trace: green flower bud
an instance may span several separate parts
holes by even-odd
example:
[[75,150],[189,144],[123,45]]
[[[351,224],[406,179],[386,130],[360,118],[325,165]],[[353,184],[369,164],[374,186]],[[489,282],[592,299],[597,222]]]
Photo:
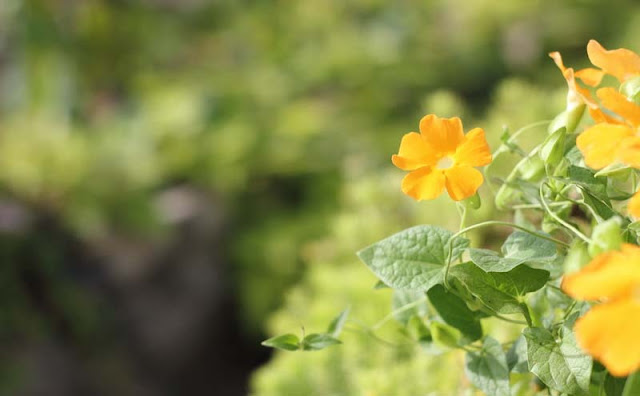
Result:
[[596,225],[593,230],[591,238],[592,240],[588,247],[589,254],[593,257],[605,252],[619,249],[623,241],[621,226],[622,223],[620,218],[616,217],[612,217],[612,218]]
[[543,143],[539,152],[539,156],[545,164],[553,166],[557,165],[562,159],[564,154],[565,146],[566,128],[563,127],[558,129],[547,137]]
[[569,108],[555,117],[548,127],[548,132],[552,134],[559,129],[564,127],[569,134],[574,131],[582,118],[586,106],[580,103],[579,105]]
[[522,162],[518,168],[518,170],[523,180],[535,182],[540,180],[544,177],[545,173],[545,164],[542,159],[536,156],[533,156]]
[[466,208],[470,209],[475,210],[479,209],[481,206],[481,199],[478,193],[474,194],[474,195],[464,200],[463,203],[464,204]]
[[495,199],[495,203],[496,207],[500,210],[504,210],[508,208],[510,203],[514,202],[521,196],[521,192],[509,186],[505,183],[500,187],[496,193]]
[[589,254],[587,244],[576,238],[569,249],[566,257],[564,261],[564,274],[569,274],[578,271],[591,261],[591,257]]

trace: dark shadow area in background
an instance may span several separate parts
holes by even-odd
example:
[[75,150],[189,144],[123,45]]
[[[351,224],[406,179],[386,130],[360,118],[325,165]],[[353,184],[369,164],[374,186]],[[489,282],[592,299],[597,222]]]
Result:
[[[0,394],[15,395],[135,395],[164,396],[189,394],[246,395],[249,373],[269,357],[270,351],[259,346],[259,340],[242,332],[238,306],[222,248],[223,235],[226,229],[216,207],[204,204],[212,199],[190,189],[178,189],[172,192],[193,204],[193,212],[176,227],[171,237],[156,243],[136,246],[120,241],[105,241],[106,246],[89,248],[61,226],[55,217],[5,201],[0,206],[0,220],[5,227],[11,222],[8,218],[19,219],[12,225],[21,232],[11,235],[6,228],[1,240],[4,263],[13,263],[3,268],[1,299],[13,298],[18,309],[11,311],[5,303],[3,313],[5,323],[24,325],[13,329],[4,327],[0,332],[4,347],[0,370],[3,387]],[[143,266],[134,272],[127,272],[126,265]],[[17,295],[24,301],[15,301]]]

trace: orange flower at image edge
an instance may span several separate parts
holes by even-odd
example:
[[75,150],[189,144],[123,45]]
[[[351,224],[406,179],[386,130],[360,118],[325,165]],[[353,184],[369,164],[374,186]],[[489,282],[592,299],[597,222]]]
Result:
[[477,190],[483,182],[483,176],[475,167],[484,166],[491,162],[491,154],[486,140],[484,131],[480,128],[475,128],[465,135],[463,129],[461,120],[456,117],[448,119],[438,117],[434,115],[427,115],[421,119],[419,126],[420,133],[413,132],[403,135],[398,154],[392,156],[392,163],[402,170],[411,171],[402,181],[402,191],[417,200],[429,200],[437,198],[445,188],[452,199],[458,201],[465,199],[475,194]]
[[598,359],[613,376],[625,376],[640,368],[640,310],[640,247],[624,243],[620,251],[611,251],[598,256],[579,272],[565,276],[562,287],[571,296],[579,300],[600,300],[605,301],[594,307],[576,322],[575,331],[579,344],[591,355]]

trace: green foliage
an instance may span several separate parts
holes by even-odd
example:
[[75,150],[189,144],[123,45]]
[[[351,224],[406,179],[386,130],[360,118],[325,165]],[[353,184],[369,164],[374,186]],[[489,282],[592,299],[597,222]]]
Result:
[[427,292],[430,302],[433,306],[444,322],[459,330],[466,339],[464,343],[472,342],[481,338],[483,334],[480,320],[484,315],[480,312],[470,310],[463,300],[452,292],[447,291],[445,287],[441,285],[436,285]]
[[[458,259],[470,242],[464,238],[451,239],[454,234],[442,228],[431,226],[417,226],[403,231],[358,252],[360,259],[386,284],[393,288],[427,291],[433,286],[443,281],[444,271],[447,261]],[[452,254],[448,255],[450,247]]]
[[300,349],[300,341],[297,335],[291,334],[286,334],[284,335],[276,336],[262,342],[262,345],[279,349],[292,351]]
[[553,262],[557,256],[557,250],[554,243],[531,234],[520,231],[516,231],[507,238],[502,246],[502,256],[492,250],[482,249],[469,249],[470,258],[472,262],[486,272],[507,272],[524,263],[532,264]]
[[451,268],[451,275],[455,288],[464,288],[465,292],[470,294],[479,300],[485,306],[496,313],[509,314],[522,312],[521,298],[526,294],[537,290],[545,285],[549,277],[549,272],[531,268],[525,265],[521,265],[508,272],[485,272],[472,263],[465,263]]
[[465,372],[472,383],[488,395],[503,396],[510,396],[509,377],[509,369],[507,365],[507,359],[500,343],[491,337],[485,337],[481,350],[477,352],[468,352],[465,361]]
[[555,390],[573,395],[582,395],[588,392],[591,374],[592,359],[581,350],[576,341],[571,328],[566,323],[559,330],[560,334],[556,336],[547,330],[539,328],[526,328],[523,333],[527,341],[527,355],[531,372],[538,376],[546,385]]

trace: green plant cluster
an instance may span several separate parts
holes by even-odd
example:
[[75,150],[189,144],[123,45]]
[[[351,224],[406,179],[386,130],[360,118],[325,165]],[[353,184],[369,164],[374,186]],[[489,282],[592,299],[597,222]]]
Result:
[[[0,75],[2,82],[0,157],[0,183],[4,193],[38,211],[48,213],[90,245],[111,236],[133,239],[167,236],[174,227],[158,201],[159,194],[173,186],[188,185],[207,191],[228,216],[235,236],[229,243],[248,329],[259,329],[266,315],[281,303],[281,293],[303,272],[305,256],[299,246],[327,232],[326,216],[338,206],[335,196],[345,178],[342,168],[348,159],[358,166],[380,166],[381,160],[368,163],[361,158],[381,158],[395,143],[395,131],[404,128],[402,121],[422,111],[415,105],[425,101],[425,91],[446,86],[478,100],[480,109],[494,83],[510,71],[529,71],[541,62],[540,51],[518,51],[517,40],[526,40],[526,48],[571,47],[589,34],[616,35],[624,25],[601,22],[627,20],[632,15],[604,5],[554,5],[556,13],[522,2],[487,6],[486,2],[413,1],[395,4],[377,0],[312,2],[299,1],[283,6],[262,2],[110,2],[98,0],[68,3],[33,0],[9,0],[0,12],[1,43],[4,53]],[[572,23],[567,26],[561,16],[572,14]],[[550,27],[542,32],[535,27],[542,23]]]
[[[439,199],[427,205],[417,205],[399,193],[400,175],[388,169],[371,168],[346,171],[349,178],[342,188],[339,211],[331,218],[329,235],[309,246],[308,271],[302,282],[287,293],[284,307],[271,317],[269,324],[270,333],[274,335],[288,333],[303,326],[307,332],[322,331],[341,308],[351,306],[347,323],[339,338],[343,344],[317,353],[296,353],[278,352],[272,361],[256,372],[253,378],[253,394],[263,396],[286,394],[297,395],[414,395],[432,391],[452,395],[465,380],[461,368],[464,360],[458,351],[444,355],[444,348],[414,341],[420,338],[420,327],[407,327],[413,312],[423,312],[427,305],[423,300],[418,310],[411,308],[397,315],[383,316],[387,309],[393,310],[415,301],[415,293],[395,293],[390,288],[373,289],[377,279],[358,261],[353,252],[375,240],[414,224],[439,222],[441,226],[452,229],[458,225],[456,210],[446,199]],[[489,131],[497,141],[504,122],[498,115],[507,112],[520,123],[533,118],[552,118],[549,98],[560,107],[564,99],[564,89],[559,89],[552,95],[542,96],[543,89],[520,80],[508,79],[498,86],[485,120],[477,123],[493,125]],[[461,106],[452,93],[438,92],[428,98],[429,107],[446,116],[460,113]],[[492,245],[501,237],[507,236],[503,228],[491,233],[470,231],[468,235],[479,245]],[[494,319],[484,320],[483,328],[497,331],[504,337],[517,335],[516,325],[512,328],[497,327]],[[485,220],[495,214],[490,205],[485,205],[470,215],[474,220]],[[527,394],[528,384],[523,378],[521,394]],[[513,106],[514,100],[525,105]],[[503,171],[509,167],[500,165]]]

